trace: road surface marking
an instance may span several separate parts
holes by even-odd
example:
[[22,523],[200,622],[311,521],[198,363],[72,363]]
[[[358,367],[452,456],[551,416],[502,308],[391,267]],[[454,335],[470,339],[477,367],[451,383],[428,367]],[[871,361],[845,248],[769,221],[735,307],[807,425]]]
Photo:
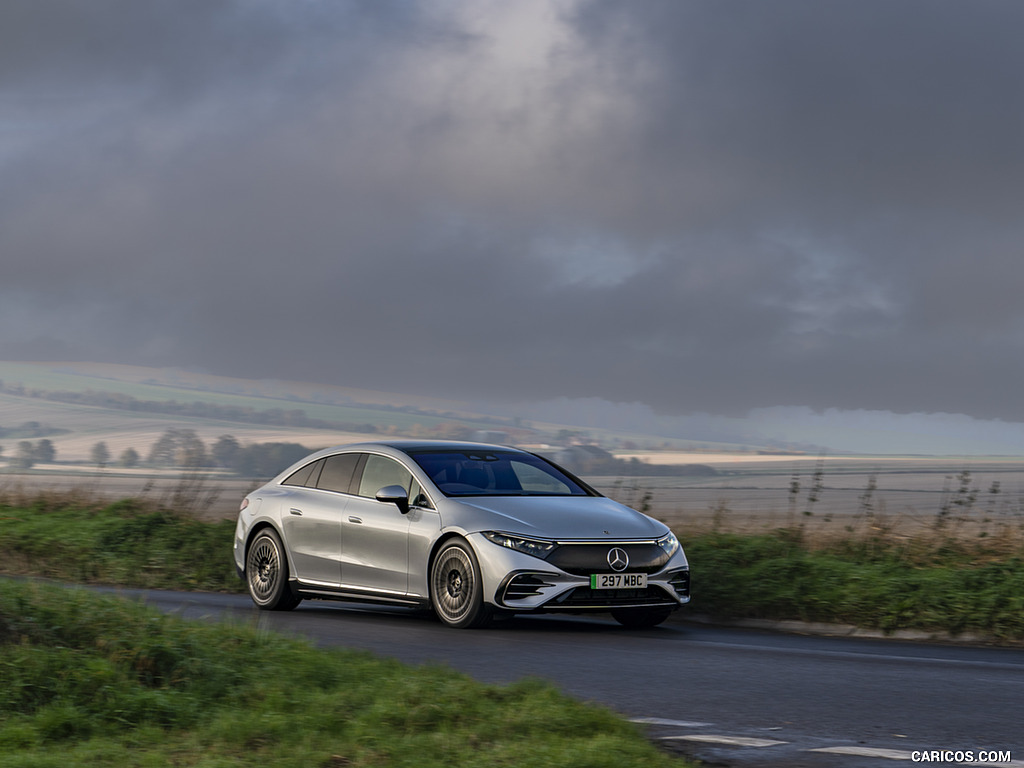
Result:
[[685,735],[661,737],[661,740],[684,740],[707,743],[751,747],[767,747],[785,744],[789,742],[764,739],[705,734],[696,734],[692,735]]
[[711,726],[711,723],[686,721],[658,718],[631,718],[630,722],[641,724],[669,726],[690,728],[707,727]]

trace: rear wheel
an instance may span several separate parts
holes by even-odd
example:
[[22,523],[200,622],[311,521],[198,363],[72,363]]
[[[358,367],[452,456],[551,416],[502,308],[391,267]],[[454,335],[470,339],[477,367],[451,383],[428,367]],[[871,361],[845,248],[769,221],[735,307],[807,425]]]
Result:
[[454,540],[444,545],[438,553],[431,568],[430,587],[431,604],[438,617],[449,626],[459,628],[481,627],[486,625],[491,617],[491,610],[483,603],[483,589],[478,562],[469,545],[462,540]]
[[669,608],[632,608],[628,609],[620,609],[611,611],[613,618],[623,626],[634,629],[654,627],[664,622],[673,611]]
[[262,610],[291,610],[301,602],[301,598],[292,594],[288,586],[288,569],[287,560],[279,536],[271,529],[267,528],[258,533],[250,545],[246,559],[245,577],[249,593],[254,603]]

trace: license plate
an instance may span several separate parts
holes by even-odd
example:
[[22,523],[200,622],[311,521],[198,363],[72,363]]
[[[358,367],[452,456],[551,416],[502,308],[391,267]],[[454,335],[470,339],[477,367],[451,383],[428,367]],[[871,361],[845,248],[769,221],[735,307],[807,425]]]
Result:
[[647,587],[647,574],[643,573],[611,573],[609,574],[592,574],[590,578],[590,583],[591,589],[643,589]]

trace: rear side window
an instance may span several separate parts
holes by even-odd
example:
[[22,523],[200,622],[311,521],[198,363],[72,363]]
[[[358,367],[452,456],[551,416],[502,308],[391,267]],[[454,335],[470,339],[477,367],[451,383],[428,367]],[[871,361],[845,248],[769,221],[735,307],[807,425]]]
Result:
[[325,490],[347,493],[351,493],[352,479],[361,454],[355,453],[346,453],[327,457],[324,461],[324,465],[317,483],[316,487]]
[[296,486],[314,486],[319,470],[322,460],[312,462],[293,473],[282,482],[283,485]]

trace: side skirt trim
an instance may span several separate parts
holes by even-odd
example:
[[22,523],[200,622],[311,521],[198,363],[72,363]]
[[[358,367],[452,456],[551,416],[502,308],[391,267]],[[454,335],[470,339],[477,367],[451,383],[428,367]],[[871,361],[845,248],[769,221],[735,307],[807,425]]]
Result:
[[364,592],[350,589],[333,589],[305,584],[298,582],[293,585],[292,590],[295,594],[307,599],[337,600],[376,603],[382,603],[422,607],[429,606],[429,601],[423,598],[412,596],[400,596],[384,595],[377,592]]

